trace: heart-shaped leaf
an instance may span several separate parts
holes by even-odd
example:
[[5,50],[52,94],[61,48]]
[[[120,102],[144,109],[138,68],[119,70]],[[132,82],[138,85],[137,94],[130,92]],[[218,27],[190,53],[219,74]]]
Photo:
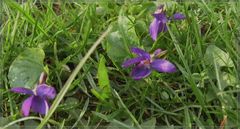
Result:
[[225,52],[216,46],[215,45],[212,45],[208,46],[208,47],[205,54],[205,61],[208,65],[212,65],[214,64],[214,60],[215,61],[217,65],[221,67],[221,66],[232,67],[234,66],[233,62],[230,57],[228,53]]
[[130,16],[126,17],[123,12],[123,10],[121,10],[119,14],[117,24],[115,25],[113,30],[118,30],[109,34],[107,38],[107,47],[105,47],[106,51],[107,51],[108,55],[114,63],[116,65],[120,66],[124,59],[130,56],[129,48],[139,46],[139,39],[135,31],[135,26],[133,22],[135,21],[134,17]]
[[111,33],[110,33],[107,38],[107,53],[109,57],[110,57],[112,61],[118,64],[121,64],[124,59],[129,56],[128,53],[129,53],[126,49],[128,48],[125,48],[122,37],[119,33],[120,32],[116,31]]
[[38,80],[40,75],[44,68],[43,61],[45,56],[44,51],[40,48],[28,48],[20,54],[12,63],[9,69],[8,77],[9,81],[11,87],[23,87],[33,89],[36,84]]
[[125,42],[125,44],[131,45],[135,45],[135,46],[139,44],[139,40],[136,34],[135,30],[135,26],[133,22],[136,19],[132,16],[127,16],[129,17],[124,16],[123,11],[120,11],[120,14],[118,18],[118,29],[123,38],[123,42]]
[[232,74],[225,72],[222,73],[222,77],[223,81],[227,84],[225,85],[232,86],[237,86],[237,80],[236,76],[233,76]]

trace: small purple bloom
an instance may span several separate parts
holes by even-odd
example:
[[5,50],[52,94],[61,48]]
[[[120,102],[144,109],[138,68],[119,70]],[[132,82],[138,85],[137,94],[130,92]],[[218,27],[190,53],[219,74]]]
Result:
[[132,65],[135,65],[131,73],[131,77],[132,75],[133,79],[138,80],[146,77],[151,74],[151,71],[154,70],[159,71],[157,72],[162,72],[169,73],[176,72],[176,67],[172,63],[167,60],[163,59],[156,59],[156,57],[163,51],[160,49],[155,50],[155,52],[151,55],[143,50],[139,48],[132,48],[131,51],[139,56],[131,59],[129,59],[124,62],[123,61],[122,67],[128,67]]
[[181,20],[185,19],[185,16],[183,14],[179,13],[176,13],[172,16],[174,17],[167,18],[167,17],[164,11],[164,6],[162,5],[160,5],[155,13],[153,14],[154,18],[151,24],[150,23],[149,31],[151,36],[154,41],[156,41],[157,37],[160,32],[166,32],[168,29],[166,23],[167,25],[167,22],[173,19],[176,20]]
[[180,13],[176,13],[173,15],[173,19],[176,20],[182,20],[186,18],[185,15],[184,15]]
[[43,115],[47,113],[49,109],[49,104],[47,100],[48,99],[54,99],[55,95],[56,97],[56,92],[54,87],[49,86],[45,84],[40,84],[36,87],[37,88],[33,90],[22,87],[15,87],[11,89],[12,92],[25,94],[32,95],[29,97],[23,102],[21,111],[22,111],[23,116],[29,116],[30,110],[33,110],[31,111],[36,112]]

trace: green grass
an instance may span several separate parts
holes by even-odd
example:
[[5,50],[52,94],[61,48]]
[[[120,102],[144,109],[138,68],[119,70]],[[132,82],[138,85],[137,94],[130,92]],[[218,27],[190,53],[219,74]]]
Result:
[[[74,127],[85,128],[91,127],[96,128],[104,127],[113,128],[152,128],[156,127],[161,128],[219,128],[225,118],[224,128],[240,128],[240,92],[239,72],[240,56],[240,2],[209,2],[204,0],[192,2],[176,2],[172,1],[164,2],[148,2],[144,1],[140,2],[123,1],[113,2],[106,0],[102,2],[75,2],[61,1],[55,2],[51,1],[34,3],[30,0],[22,4],[17,3],[10,0],[3,0],[1,4],[1,28],[0,32],[1,36],[1,100],[0,127],[19,128],[20,126],[43,127],[70,128]],[[52,103],[52,107],[46,117],[31,113],[31,117],[21,118],[21,105],[26,96],[13,93],[9,91],[11,87],[8,75],[10,66],[16,57],[27,48],[42,48],[45,53],[44,65],[48,72],[47,83],[56,88],[58,95]],[[126,59],[134,56],[128,51],[131,46],[136,46],[152,52],[158,47],[168,52],[163,56],[175,64],[179,70],[175,73],[167,74],[154,72],[144,80],[135,81],[129,75],[131,69],[122,68],[121,63]],[[149,35],[148,27],[153,18],[151,14],[155,11],[157,5],[165,2],[168,16],[180,11],[186,15],[186,20],[168,23],[169,31],[165,33],[160,34],[157,41],[153,42]],[[218,57],[225,62],[225,56],[217,57],[212,50],[208,56],[206,52],[211,45],[215,45],[231,58],[234,66],[219,63]],[[104,94],[98,90],[104,87],[100,81],[108,82],[112,92]],[[103,58],[106,60],[105,64],[107,69],[99,63]],[[104,33],[108,28],[112,28],[110,32]],[[102,72],[107,70],[107,76]],[[92,92],[93,88],[97,93]]]

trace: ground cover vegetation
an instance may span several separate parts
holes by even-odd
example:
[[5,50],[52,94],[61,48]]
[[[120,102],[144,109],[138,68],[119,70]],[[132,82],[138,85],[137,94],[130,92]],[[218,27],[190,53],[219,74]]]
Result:
[[2,0],[1,5],[0,33],[1,37],[1,81],[0,86],[1,98],[0,127],[5,128],[94,128],[120,129],[189,128],[240,128],[240,85],[239,81],[240,61],[240,1],[226,1],[222,2],[205,0],[181,1],[159,0],[155,1],[133,0],[112,1],[108,0],[98,1],[56,1],[30,0],[18,2],[11,0]]

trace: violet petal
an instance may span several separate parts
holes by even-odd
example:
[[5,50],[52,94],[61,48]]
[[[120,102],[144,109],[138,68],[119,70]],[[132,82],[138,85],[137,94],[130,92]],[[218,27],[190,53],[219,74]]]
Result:
[[131,52],[132,52],[138,55],[138,56],[142,56],[146,58],[146,59],[150,59],[150,54],[139,48],[135,47],[133,47],[132,49],[131,47]]
[[15,87],[10,89],[12,90],[10,91],[17,93],[27,94],[32,95],[34,94],[32,90],[22,87]]
[[168,30],[167,25],[166,23],[161,22],[159,23],[158,34],[161,32],[166,32]]
[[165,13],[156,13],[152,14],[156,19],[157,20],[163,23],[167,23],[168,22],[168,18],[166,17]]
[[160,49],[156,49],[154,52],[154,57],[157,57],[161,54],[162,50]]
[[162,59],[158,59],[154,60],[151,64],[151,68],[152,68],[158,71],[159,72],[165,72],[169,73],[176,72],[176,68],[175,65],[174,65],[170,62],[166,60]]
[[39,84],[36,90],[37,96],[39,96],[45,98],[53,99],[56,95],[56,91],[54,87],[49,86],[45,84],[41,84],[40,86]]
[[180,13],[176,13],[173,15],[173,19],[176,20],[182,20],[186,18],[185,15],[184,15]]
[[156,41],[158,34],[159,22],[161,21],[158,21],[155,17],[153,21],[150,25],[149,30],[149,31],[151,38],[155,41]]
[[34,97],[33,95],[29,97],[25,100],[24,101],[22,105],[21,111],[22,111],[23,116],[29,116],[30,110],[31,109],[32,101]]
[[146,59],[144,58],[146,57],[139,56],[141,57],[138,57],[126,60],[122,65],[122,67],[129,67],[129,66],[140,62]]
[[35,96],[32,101],[32,108],[33,112],[39,113],[43,115],[47,113],[49,109],[49,107],[48,102],[44,99],[38,96]]
[[137,80],[147,77],[149,74],[150,76],[151,70],[148,66],[143,64],[138,64],[140,65],[135,66],[132,71],[131,74],[131,75],[133,78],[133,79]]
[[153,21],[150,25],[149,30],[149,31],[151,38],[155,41],[156,41],[159,33],[162,32],[166,32],[168,30],[167,27],[166,23],[163,22],[159,20],[158,21],[155,17]]

